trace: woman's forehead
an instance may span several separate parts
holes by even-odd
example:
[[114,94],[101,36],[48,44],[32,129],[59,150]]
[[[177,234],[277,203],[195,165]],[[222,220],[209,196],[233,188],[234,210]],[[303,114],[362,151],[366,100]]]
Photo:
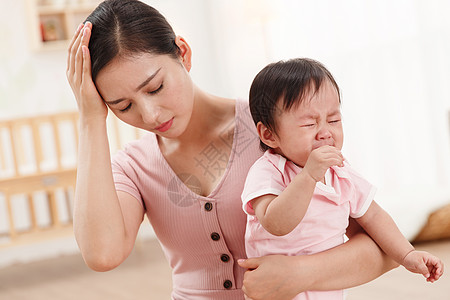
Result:
[[153,74],[160,69],[165,69],[167,62],[162,55],[141,54],[143,55],[125,56],[119,56],[115,58],[99,72],[96,81],[97,84],[103,84],[109,81],[119,81],[124,82],[137,80],[138,81],[143,77]]

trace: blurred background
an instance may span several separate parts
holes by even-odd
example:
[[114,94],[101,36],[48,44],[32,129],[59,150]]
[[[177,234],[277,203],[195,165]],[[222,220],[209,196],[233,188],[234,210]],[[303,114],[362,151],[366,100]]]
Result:
[[[406,237],[412,241],[421,236],[427,243],[418,246],[436,251],[450,262],[450,224],[450,44],[450,2],[445,0],[367,0],[319,1],[269,0],[168,0],[146,1],[165,15],[177,33],[185,38],[193,50],[193,64],[191,75],[196,84],[211,93],[226,97],[247,98],[250,85],[257,72],[270,62],[297,57],[309,57],[323,62],[334,76],[342,91],[342,106],[345,136],[343,153],[353,166],[378,187],[377,201],[391,214]],[[53,263],[67,267],[63,273],[53,272],[48,280],[56,280],[68,272],[89,282],[88,276],[110,280],[114,275],[120,280],[126,272],[139,274],[135,267],[152,274],[150,265],[145,271],[137,256],[159,270],[159,279],[152,280],[155,287],[165,278],[161,293],[148,298],[152,290],[148,282],[142,281],[147,299],[167,299],[170,291],[169,271],[148,222],[143,227],[138,246],[127,264],[107,275],[93,274],[84,267],[71,232],[71,204],[73,191],[66,182],[75,168],[76,126],[69,127],[74,117],[64,119],[61,115],[76,111],[76,103],[65,76],[67,44],[76,27],[100,1],[85,0],[17,0],[0,2],[0,136],[2,156],[0,164],[0,300],[4,290],[6,299],[41,299],[37,298],[23,298],[19,291],[32,286],[47,291],[52,281],[44,281],[43,270]],[[348,299],[369,299],[370,294],[386,300],[391,293],[395,299],[441,299],[444,292],[450,295],[449,280],[445,288],[440,282],[430,288],[420,279],[413,287],[422,288],[426,296],[407,287],[415,276],[399,269],[355,290]],[[140,135],[112,119],[110,126],[115,151],[125,142]],[[73,299],[61,290],[52,288],[53,299]],[[41,234],[47,228],[57,227],[58,234]],[[24,142],[9,139],[10,132],[16,132]],[[119,293],[116,299],[135,299],[133,295]],[[30,190],[37,179],[44,190]],[[16,154],[24,165],[17,167],[12,162]],[[41,140],[42,152],[34,143],[37,135]],[[27,272],[41,281],[23,279]],[[20,181],[33,174],[34,181]],[[53,143],[57,150],[45,149]],[[87,299],[103,299],[92,294]],[[18,123],[25,128],[12,129]],[[23,192],[12,185],[24,187]]]

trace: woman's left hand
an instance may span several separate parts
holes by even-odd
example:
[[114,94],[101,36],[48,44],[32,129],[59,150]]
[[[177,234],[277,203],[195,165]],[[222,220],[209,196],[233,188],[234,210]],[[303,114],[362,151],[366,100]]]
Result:
[[[252,258],[244,260],[238,260],[240,266],[247,269],[244,275],[243,286],[243,290],[247,299],[258,300],[267,300],[272,299],[281,300],[285,299],[290,300],[299,293],[307,290],[306,282],[308,277],[300,275],[297,273],[303,271],[298,268],[294,268],[293,263],[293,257],[281,255],[272,255],[264,257]],[[304,277],[305,281],[299,283],[298,279],[300,276]],[[299,255],[298,259],[303,259]],[[298,272],[294,275],[292,272]]]

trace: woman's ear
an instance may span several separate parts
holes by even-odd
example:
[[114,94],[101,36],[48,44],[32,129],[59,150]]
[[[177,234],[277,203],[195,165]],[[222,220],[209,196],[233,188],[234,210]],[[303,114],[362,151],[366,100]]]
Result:
[[275,134],[263,124],[259,121],[256,126],[258,134],[262,142],[271,148],[274,149],[278,148],[278,142]]
[[191,67],[191,62],[192,52],[190,47],[183,37],[179,36],[176,36],[175,42],[178,47],[180,51],[180,55],[181,61],[184,66],[188,72],[190,71]]

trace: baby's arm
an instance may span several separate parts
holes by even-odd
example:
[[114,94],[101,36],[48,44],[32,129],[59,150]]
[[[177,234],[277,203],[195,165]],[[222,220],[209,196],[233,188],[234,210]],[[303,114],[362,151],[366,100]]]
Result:
[[300,222],[303,218],[306,212],[310,202],[317,182],[323,179],[327,170],[332,166],[342,166],[343,162],[343,157],[341,153],[337,148],[330,146],[323,146],[312,151],[303,169],[291,182],[280,195],[277,196],[272,194],[264,195],[254,199],[252,205],[256,216],[263,227],[272,234],[278,236],[285,235],[292,231]]
[[300,172],[292,181],[281,194],[277,196],[272,194],[264,195],[253,200],[252,205],[256,216],[263,227],[270,233],[277,236],[285,235],[292,231],[300,222],[303,218],[307,210],[315,188],[316,182],[304,172]]
[[422,274],[427,278],[427,281],[434,282],[443,274],[443,265],[440,259],[426,252],[420,251],[416,251],[406,238],[402,234],[391,217],[374,201],[373,201],[366,213],[361,217],[356,220],[387,254],[393,258],[397,262],[402,265],[411,272]]

